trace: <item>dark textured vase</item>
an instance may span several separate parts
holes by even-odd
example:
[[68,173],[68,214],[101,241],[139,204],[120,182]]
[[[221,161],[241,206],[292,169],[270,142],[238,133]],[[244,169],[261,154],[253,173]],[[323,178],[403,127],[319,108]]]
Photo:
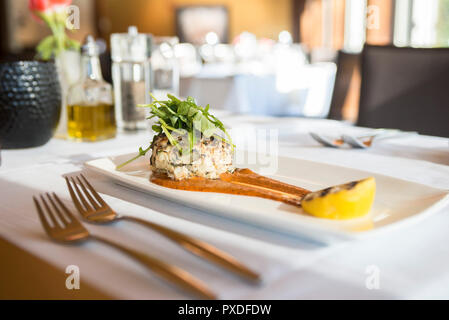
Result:
[[58,123],[61,109],[61,91],[56,68],[53,62],[27,61],[0,63],[0,147],[3,149],[12,149],[34,147],[40,146],[48,142],[53,135],[55,129]]

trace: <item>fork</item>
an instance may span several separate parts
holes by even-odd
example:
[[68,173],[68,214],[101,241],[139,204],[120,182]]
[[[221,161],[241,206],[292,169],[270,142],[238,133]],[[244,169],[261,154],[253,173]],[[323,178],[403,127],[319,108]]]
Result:
[[361,148],[365,149],[371,147],[375,139],[377,141],[382,139],[386,139],[398,137],[400,135],[416,134],[416,132],[403,132],[398,130],[390,129],[375,129],[373,134],[369,135],[361,136],[356,137],[351,135],[345,134],[339,138],[335,139],[330,139],[320,134],[313,132],[309,132],[312,138],[321,144],[328,147],[339,148],[343,148],[345,145],[345,143],[354,148]]
[[341,148],[344,144],[345,143],[342,138],[331,140],[329,139],[320,134],[313,132],[309,132],[310,136],[315,140],[321,144],[328,147],[339,148]]
[[378,129],[381,133],[367,137],[356,137],[349,135],[343,135],[342,138],[348,144],[355,148],[360,148],[365,149],[371,147],[375,139],[377,141],[386,139],[397,138],[401,136],[405,136],[410,135],[417,134],[417,132],[408,132],[404,131],[394,130],[393,129],[389,130]]
[[187,272],[182,269],[159,260],[158,259],[131,249],[119,244],[90,233],[70,211],[55,193],[50,194],[46,192],[48,203],[43,195],[39,195],[49,219],[45,215],[41,205],[36,197],[33,198],[40,220],[45,230],[49,237],[58,242],[69,243],[78,243],[89,240],[96,240],[120,250],[136,260],[162,278],[171,283],[199,297],[207,299],[216,299],[215,294],[210,291],[203,282],[197,279]]
[[381,134],[368,135],[350,139],[352,137],[348,135],[344,135],[339,138],[334,139],[330,139],[327,137],[317,133],[313,132],[309,132],[310,136],[315,140],[321,144],[328,147],[339,148],[344,148],[346,143],[353,147],[361,148],[360,144],[363,142],[352,142],[356,139],[368,139],[364,142],[368,147],[372,142],[372,140]]
[[[87,221],[100,224],[107,223],[118,220],[128,220],[139,223],[155,231],[173,241],[189,252],[206,260],[222,267],[254,283],[260,283],[261,279],[260,275],[249,269],[230,255],[209,244],[158,224],[134,217],[122,215],[120,215],[113,211],[82,174],[79,175],[82,177],[76,176],[76,183],[73,176],[69,178],[65,177],[66,182],[72,199],[79,212]],[[78,188],[77,183],[82,189]]]

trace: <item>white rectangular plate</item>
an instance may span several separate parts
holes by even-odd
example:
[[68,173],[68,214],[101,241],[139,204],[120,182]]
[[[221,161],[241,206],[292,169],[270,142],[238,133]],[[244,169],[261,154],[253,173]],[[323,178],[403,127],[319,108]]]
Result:
[[[373,235],[383,231],[390,230],[405,226],[417,221],[439,210],[449,202],[448,191],[373,173],[299,159],[280,157],[278,163],[278,169],[276,174],[269,176],[275,179],[314,191],[335,185],[372,176],[375,176],[377,186],[375,202],[369,216],[362,218],[343,221],[337,221],[315,218],[304,213],[302,209],[275,201],[253,197],[213,193],[204,193],[169,189],[153,184],[148,180],[151,174],[147,158],[142,158],[127,166],[119,171],[115,170],[116,165],[134,156],[134,153],[111,158],[103,158],[87,162],[86,166],[113,179],[118,183],[139,191],[145,192],[211,213],[279,232],[311,238],[318,241],[328,243],[338,239],[358,239]],[[257,166],[247,165],[251,170],[259,171]]]

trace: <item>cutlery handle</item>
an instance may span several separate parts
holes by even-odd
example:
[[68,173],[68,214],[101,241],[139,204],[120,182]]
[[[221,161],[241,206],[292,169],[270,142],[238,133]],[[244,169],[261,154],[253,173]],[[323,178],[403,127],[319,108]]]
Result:
[[376,141],[381,140],[393,138],[405,137],[405,136],[417,134],[417,132],[409,131],[399,131],[399,130],[395,132],[394,131],[385,133],[382,133],[375,137],[375,139]]
[[251,270],[235,259],[235,258],[213,246],[204,242],[190,237],[186,235],[160,225],[138,218],[128,216],[124,216],[121,218],[142,224],[163,235],[180,245],[186,250],[200,257],[224,268],[244,278],[256,283],[260,283],[261,279],[260,275]]
[[120,250],[136,260],[165,280],[195,295],[204,299],[216,299],[215,294],[209,290],[205,284],[184,270],[173,265],[168,264],[160,260],[124,246],[98,236],[92,236],[92,238]]

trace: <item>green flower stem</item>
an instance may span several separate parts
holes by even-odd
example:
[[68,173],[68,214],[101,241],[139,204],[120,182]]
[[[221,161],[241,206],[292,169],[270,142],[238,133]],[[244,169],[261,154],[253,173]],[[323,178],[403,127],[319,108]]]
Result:
[[37,50],[39,57],[44,60],[48,60],[59,55],[63,51],[69,48],[79,49],[79,44],[78,42],[67,37],[66,32],[66,27],[65,23],[67,14],[63,11],[50,14],[39,12],[34,13],[45,22],[48,26],[52,32],[52,36],[46,38],[38,45]]

